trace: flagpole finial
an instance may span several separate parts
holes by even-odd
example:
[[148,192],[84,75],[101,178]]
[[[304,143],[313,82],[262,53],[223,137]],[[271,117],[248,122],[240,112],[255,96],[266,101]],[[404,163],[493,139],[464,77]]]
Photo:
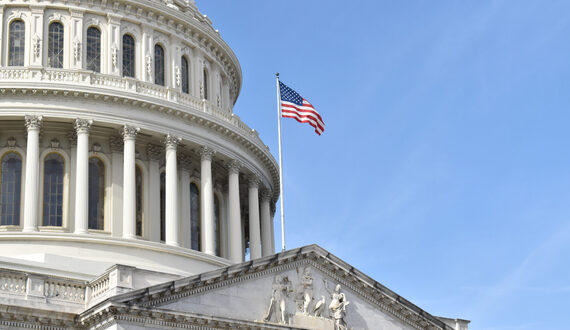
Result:
[[277,77],[279,77],[279,73],[277,71],[276,76]]

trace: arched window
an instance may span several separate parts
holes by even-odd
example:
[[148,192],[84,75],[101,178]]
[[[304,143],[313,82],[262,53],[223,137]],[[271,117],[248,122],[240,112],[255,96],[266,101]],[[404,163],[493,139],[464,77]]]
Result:
[[104,210],[105,188],[105,166],[102,160],[97,157],[91,157],[89,160],[89,182],[88,193],[89,197],[88,212],[88,229],[104,230]]
[[204,99],[208,99],[208,83],[209,79],[208,76],[209,76],[208,72],[206,68],[204,68],[203,71],[203,97]]
[[10,23],[9,30],[9,53],[8,66],[24,66],[25,40],[25,23],[21,20],[15,20]]
[[21,156],[14,152],[9,152],[2,157],[1,166],[0,204],[0,225],[19,225],[20,221],[20,208],[21,186],[22,162]]
[[135,77],[135,40],[131,35],[125,34],[122,40],[122,73],[123,77]]
[[47,66],[54,68],[63,68],[64,50],[64,28],[62,24],[58,22],[54,22],[49,25],[48,30],[48,49]]
[[183,55],[181,58],[181,84],[182,92],[188,94],[189,92],[189,67],[187,58]]
[[63,184],[65,164],[63,157],[59,154],[55,153],[50,153],[45,158],[44,162],[43,197],[43,226],[62,226],[63,204]]
[[155,45],[154,54],[154,58],[155,64],[154,62],[155,76],[155,84],[163,86],[165,85],[165,56],[163,47],[157,44]]
[[220,227],[221,229],[220,216],[220,204],[218,196],[214,193],[214,219],[215,245],[215,252],[217,256],[221,256],[221,232]]
[[96,27],[90,27],[87,29],[86,58],[86,69],[96,72],[100,72],[101,62],[101,34],[100,30]]
[[190,183],[190,191],[191,223],[191,248],[199,251],[201,247],[200,234],[200,193],[198,187],[195,183]]
[[142,175],[142,171],[139,166],[135,166],[135,174],[136,196],[136,236],[142,236],[143,232],[143,219],[142,202],[143,180]]

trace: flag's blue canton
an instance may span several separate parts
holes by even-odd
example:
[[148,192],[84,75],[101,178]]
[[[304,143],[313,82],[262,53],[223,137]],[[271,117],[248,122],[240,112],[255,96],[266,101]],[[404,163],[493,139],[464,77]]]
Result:
[[281,100],[284,101],[293,103],[299,106],[303,106],[303,98],[296,92],[281,82],[279,82],[280,88],[280,90]]

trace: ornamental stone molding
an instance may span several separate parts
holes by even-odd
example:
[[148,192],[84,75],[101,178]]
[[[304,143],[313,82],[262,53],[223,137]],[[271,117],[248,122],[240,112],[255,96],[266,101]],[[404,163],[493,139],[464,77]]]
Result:
[[272,193],[270,189],[264,188],[260,190],[260,196],[261,200],[266,202],[270,202],[273,194]]
[[83,134],[88,134],[92,125],[93,121],[94,120],[88,119],[81,119],[79,118],[75,120],[75,122],[74,127],[77,133],[78,134],[82,133]]
[[258,174],[254,174],[254,175],[249,176],[248,181],[249,187],[252,188],[259,188],[259,186],[261,182],[261,178]]
[[226,166],[228,170],[230,173],[239,174],[240,171],[243,166],[243,163],[238,160],[231,160]]
[[128,125],[124,125],[122,131],[122,135],[125,141],[126,140],[134,140],[141,128]]
[[124,141],[122,137],[118,136],[110,136],[109,139],[109,145],[112,152],[121,152],[123,151]]
[[41,127],[43,123],[43,117],[40,115],[26,115],[25,118],[25,124],[28,131],[31,130],[39,130]]
[[147,149],[146,147],[147,155],[150,160],[157,161],[161,160],[163,157],[164,147],[162,146],[157,145],[153,144],[147,144]]
[[167,134],[164,138],[164,143],[167,149],[176,149],[180,143],[182,139],[176,136],[169,134]]
[[206,160],[211,161],[216,152],[213,148],[206,146],[204,146],[200,148],[199,153],[201,160]]

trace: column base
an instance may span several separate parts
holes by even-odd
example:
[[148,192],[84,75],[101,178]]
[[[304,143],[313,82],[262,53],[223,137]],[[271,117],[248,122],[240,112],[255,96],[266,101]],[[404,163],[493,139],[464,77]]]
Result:
[[139,238],[135,235],[123,235],[122,238],[127,239],[136,239]]
[[177,242],[167,241],[166,240],[165,244],[168,245],[179,247],[181,247],[180,243]]
[[88,234],[88,231],[86,230],[81,229],[80,230],[76,230],[75,229],[74,234]]
[[35,227],[24,227],[22,230],[22,232],[38,232],[38,229]]

